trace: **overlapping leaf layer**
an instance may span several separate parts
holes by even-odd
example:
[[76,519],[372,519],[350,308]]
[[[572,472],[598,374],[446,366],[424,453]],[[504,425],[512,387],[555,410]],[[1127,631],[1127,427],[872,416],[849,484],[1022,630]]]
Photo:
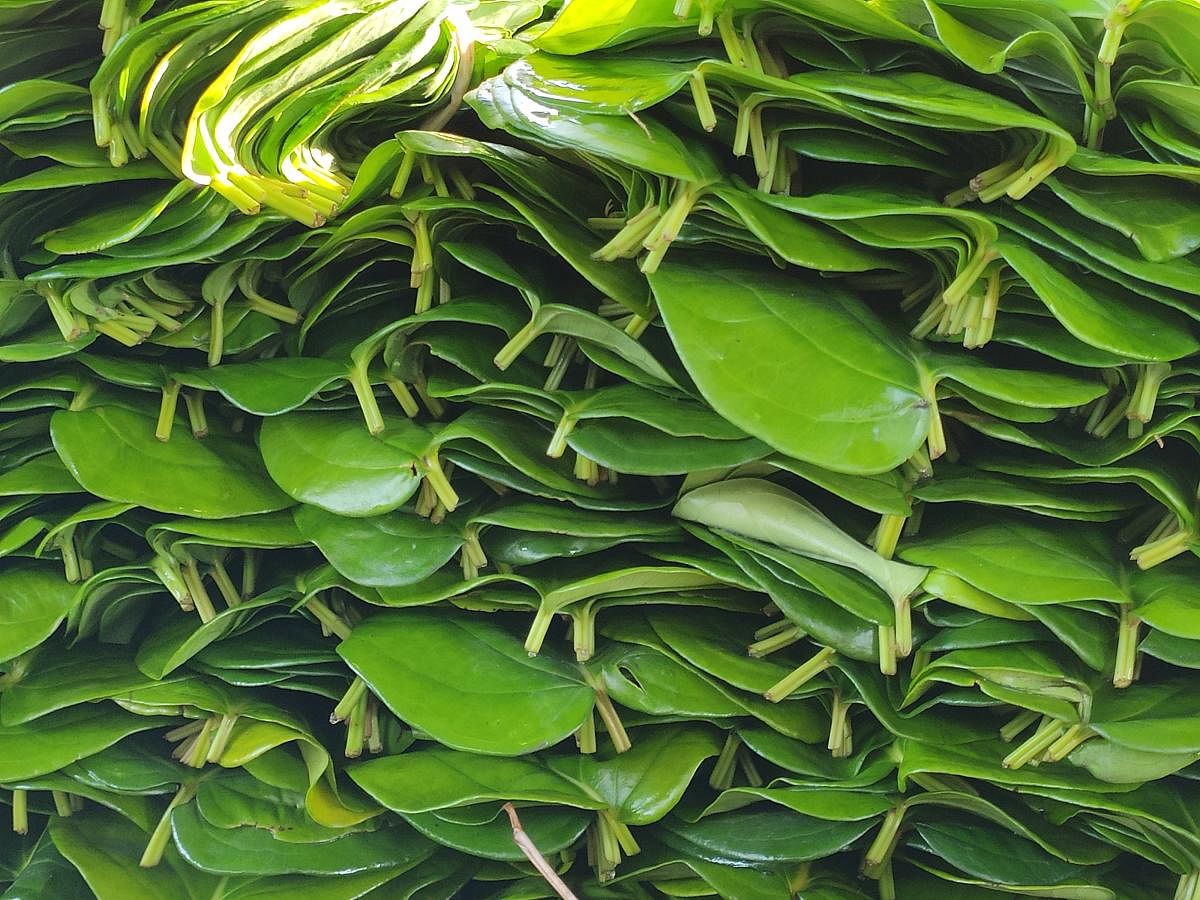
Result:
[[1094,900],[1200,899],[1200,411],[1200,4],[1173,0],[539,0],[12,0],[0,9],[0,793],[13,827],[0,830],[0,897],[104,900],[724,897],[739,900],[1037,896]]

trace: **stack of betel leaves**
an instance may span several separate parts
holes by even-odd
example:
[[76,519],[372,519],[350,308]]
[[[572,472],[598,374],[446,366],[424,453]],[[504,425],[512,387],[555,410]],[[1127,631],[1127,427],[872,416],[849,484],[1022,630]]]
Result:
[[0,6],[0,799],[0,898],[172,900],[723,897],[738,900],[1035,896],[1089,900],[1199,900],[1200,878],[1200,5],[1192,0],[722,0],[5,0]]

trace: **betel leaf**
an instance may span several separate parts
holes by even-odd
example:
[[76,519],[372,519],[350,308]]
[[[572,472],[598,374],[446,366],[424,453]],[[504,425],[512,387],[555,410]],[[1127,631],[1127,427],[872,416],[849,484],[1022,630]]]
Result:
[[532,759],[485,756],[441,749],[412,751],[359,764],[349,770],[354,781],[378,801],[398,812],[415,813],[498,800],[560,804],[583,808],[601,808],[605,801],[589,795],[583,788]]
[[80,816],[55,818],[49,834],[61,852],[78,870],[96,896],[103,899],[127,897],[133,900],[168,900],[188,897],[197,900],[209,890],[216,889],[217,879],[187,867],[174,852],[169,855],[167,865],[151,868],[139,867],[137,861],[149,836],[134,825],[108,810],[94,809]]
[[172,719],[152,716],[135,716],[108,704],[86,704],[49,714],[31,722],[10,726],[0,726],[0,748],[4,749],[0,766],[0,782],[11,782],[47,774],[105,749],[128,735],[171,724]]
[[300,506],[294,513],[297,525],[303,535],[317,546],[338,572],[355,582],[372,587],[399,587],[421,581],[441,568],[462,547],[462,538],[447,528],[439,528],[428,520],[406,510],[398,510],[381,515],[351,519],[341,517],[314,506]]
[[1020,603],[1045,603],[1098,600],[1121,603],[1128,595],[1114,551],[1099,531],[1079,525],[1067,530],[1007,514],[1004,518],[961,519],[938,530],[932,529],[903,548],[900,555],[910,562],[940,568],[995,596]]
[[51,896],[64,897],[86,897],[88,889],[77,869],[67,861],[56,844],[47,833],[43,833],[33,850],[8,887],[0,896],[7,900],[18,900],[23,897]]
[[930,419],[915,367],[866,307],[853,296],[799,276],[785,275],[719,258],[674,255],[650,279],[663,318],[683,361],[707,401],[726,418],[783,453],[841,472],[870,473],[890,470],[908,458],[925,439]]
[[552,745],[573,733],[590,713],[595,695],[575,668],[547,653],[531,658],[518,639],[495,623],[441,611],[404,610],[379,613],[355,628],[350,637],[339,646],[339,653],[379,698],[401,717],[453,749],[510,756]]
[[0,660],[11,659],[39,645],[53,633],[66,616],[75,598],[75,587],[62,578],[62,573],[48,567],[27,565],[0,573]]
[[679,802],[699,767],[720,752],[723,743],[716,730],[700,728],[662,728],[647,734],[644,729],[634,732],[635,742],[630,750],[603,761],[584,756],[551,759],[550,766],[573,781],[585,786],[605,801],[620,822],[633,825],[649,825],[661,819]]
[[214,390],[236,406],[256,415],[277,416],[300,407],[322,390],[346,376],[345,368],[327,359],[296,357],[241,363],[231,363],[208,369],[176,373],[177,380],[186,385]]
[[196,804],[189,804],[178,808],[172,814],[172,829],[180,854],[200,870],[220,874],[247,875],[278,875],[290,873],[322,875],[353,874],[362,871],[415,864],[430,854],[433,845],[410,830],[398,827],[372,832],[355,832],[317,843],[297,843],[275,840],[269,830],[252,827],[218,828],[203,819]]
[[387,420],[386,430],[377,436],[369,434],[356,414],[297,412],[265,419],[259,435],[259,445],[265,465],[273,480],[295,500],[317,506],[342,516],[370,516],[394,510],[412,496],[419,484],[415,461],[429,438],[422,429],[406,420]]
[[122,407],[104,406],[78,411],[60,410],[52,419],[51,430],[56,449],[73,476],[96,495],[109,500],[133,503],[156,511],[207,518],[248,515],[282,509],[292,504],[289,498],[270,482],[258,459],[246,452],[245,446],[214,436],[201,441],[184,432],[177,432],[165,443],[155,439],[153,419]]
[[770,806],[758,806],[701,819],[695,823],[668,821],[660,832],[664,844],[707,861],[727,866],[771,865],[815,859],[843,849],[872,827],[870,820],[862,822],[830,822]]

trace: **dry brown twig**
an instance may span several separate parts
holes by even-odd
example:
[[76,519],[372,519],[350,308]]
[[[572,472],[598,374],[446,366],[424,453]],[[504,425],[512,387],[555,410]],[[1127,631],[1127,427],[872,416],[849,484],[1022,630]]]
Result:
[[542,854],[524,830],[513,804],[509,801],[502,808],[508,816],[513,832],[514,841],[526,857],[562,900],[579,900],[576,896],[562,880],[549,862]]

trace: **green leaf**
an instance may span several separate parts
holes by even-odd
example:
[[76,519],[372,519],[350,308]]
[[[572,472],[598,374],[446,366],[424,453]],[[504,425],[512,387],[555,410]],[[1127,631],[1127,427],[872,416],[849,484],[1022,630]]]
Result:
[[178,900],[182,897],[198,900],[217,888],[217,880],[182,863],[177,854],[168,851],[166,864],[151,868],[139,867],[138,862],[149,836],[127,820],[107,810],[92,809],[84,813],[66,817],[55,817],[51,822],[49,835],[60,852],[77,868],[99,900]]
[[373,516],[396,509],[410,498],[420,484],[416,462],[431,438],[421,427],[403,419],[385,419],[387,429],[379,435],[370,435],[358,415],[346,414],[295,412],[265,419],[259,435],[259,445],[265,465],[273,480],[296,501],[313,505],[341,516]]
[[418,813],[497,800],[565,805],[585,809],[603,808],[605,801],[591,796],[579,786],[530,758],[507,758],[478,755],[443,749],[427,749],[368,761],[351,767],[349,773],[356,783],[384,806],[401,813]]
[[558,742],[573,733],[590,713],[595,695],[574,668],[548,654],[529,657],[521,642],[496,623],[447,613],[406,610],[380,613],[355,628],[350,637],[339,646],[339,653],[380,699],[400,717],[452,749],[514,757]]
[[438,526],[408,510],[397,510],[383,515],[353,519],[341,517],[312,506],[300,506],[295,512],[296,523],[302,533],[317,546],[338,572],[355,582],[372,587],[400,587],[418,582],[432,575],[454,556],[463,544],[463,538],[451,528]]
[[185,385],[217,391],[237,407],[258,416],[279,416],[301,406],[327,387],[347,377],[345,367],[325,359],[297,357],[224,364],[210,369],[175,373],[176,379]]
[[175,430],[169,443],[156,440],[153,419],[119,406],[102,406],[79,411],[60,410],[53,416],[51,426],[55,447],[73,476],[89,491],[107,500],[131,503],[161,512],[207,518],[248,515],[287,508],[292,502],[267,479],[257,455],[248,447],[214,435],[200,441],[182,429]]
[[1086,600],[1125,601],[1127,594],[1114,552],[1101,532],[1079,524],[1068,530],[1009,515],[987,519],[959,517],[937,529],[922,530],[920,537],[902,547],[899,555],[908,562],[940,568],[997,597],[1019,603],[1061,603]]
[[0,726],[0,782],[13,782],[48,774],[103,750],[129,735],[170,724],[172,720],[161,717],[136,716],[112,706],[97,704],[85,704],[49,714],[31,722],[9,726]]
[[632,749],[600,762],[590,755],[550,759],[550,767],[589,789],[604,800],[620,822],[642,826],[656,822],[669,813],[680,800],[695,774],[705,760],[715,757],[720,752],[723,742],[717,731],[708,728],[669,726],[656,729],[639,729],[634,733]]
[[650,279],[666,325],[684,363],[706,400],[725,418],[784,453],[838,472],[869,474],[892,469],[912,455],[926,437],[930,419],[915,367],[867,308],[849,293],[795,276],[787,276],[712,257],[683,259],[675,254]]
[[873,824],[870,820],[858,822],[831,822],[795,813],[776,807],[754,807],[705,818],[695,823],[668,820],[659,832],[661,839],[669,846],[696,858],[721,865],[738,867],[800,862],[823,857],[842,850],[869,830]]
[[27,565],[0,573],[0,661],[11,659],[39,645],[53,633],[66,616],[75,599],[75,587],[66,581],[60,571]]

